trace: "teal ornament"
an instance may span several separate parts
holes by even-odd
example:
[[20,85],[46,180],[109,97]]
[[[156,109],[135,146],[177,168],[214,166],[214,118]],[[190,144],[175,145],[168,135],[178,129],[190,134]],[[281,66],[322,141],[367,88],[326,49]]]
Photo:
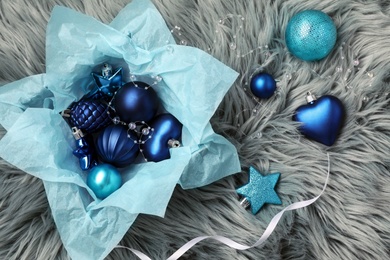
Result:
[[241,187],[235,190],[237,193],[246,199],[243,199],[250,203],[252,214],[257,214],[264,204],[267,203],[280,205],[282,203],[280,199],[274,189],[280,177],[280,173],[275,173],[264,176],[259,172],[252,166],[250,166],[249,173],[249,178],[248,183]]
[[269,74],[264,72],[262,72],[253,76],[250,83],[250,88],[253,95],[259,98],[263,99],[267,99],[271,97],[274,93],[276,89],[276,82],[274,78]]
[[113,166],[109,164],[101,164],[92,168],[87,177],[87,186],[95,193],[96,197],[103,200],[115,191],[121,187],[122,183],[122,179],[120,174],[117,169]]
[[298,58],[307,61],[314,61],[324,59],[331,51],[335,45],[337,37],[337,29],[332,19],[328,15],[321,11],[317,10],[305,10],[294,15],[289,22],[286,29],[285,36],[286,45],[291,53]]

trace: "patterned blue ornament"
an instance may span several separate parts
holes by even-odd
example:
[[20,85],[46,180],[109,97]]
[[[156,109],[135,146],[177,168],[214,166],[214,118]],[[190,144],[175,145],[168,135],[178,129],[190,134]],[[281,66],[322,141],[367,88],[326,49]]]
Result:
[[250,166],[249,173],[249,178],[248,183],[241,187],[235,190],[237,193],[244,197],[250,204],[252,213],[256,215],[265,203],[276,204],[280,205],[282,203],[280,199],[274,189],[280,177],[280,173],[275,173],[264,176],[254,168],[255,167]]
[[167,113],[165,114],[161,114],[156,117],[151,121],[149,126],[151,130],[148,128],[147,134],[144,134],[141,139],[140,149],[141,149],[144,156],[147,161],[151,161],[158,162],[170,158],[170,154],[169,149],[174,148],[180,146],[180,142],[182,130],[182,124],[172,115]]
[[138,137],[135,132],[128,130],[128,128],[122,125],[110,125],[101,132],[98,137],[96,143],[96,148],[98,153],[100,157],[104,162],[112,164],[117,167],[123,167],[127,166],[133,162],[136,158],[139,152]]
[[160,103],[159,99],[154,89],[147,84],[142,82],[129,82],[122,86],[118,91],[116,95],[113,103],[117,114],[121,120],[127,123],[142,121],[148,122],[155,116],[159,107]]
[[112,123],[112,121],[108,114],[108,106],[104,103],[98,100],[82,100],[70,106],[70,113],[69,122],[71,126],[76,127],[86,133],[92,133],[97,131],[103,128]]
[[326,145],[329,146],[333,145],[343,125],[345,116],[345,110],[343,105],[339,99],[330,95],[323,96],[317,100],[315,96],[309,92],[308,92],[306,97],[308,104],[299,107],[293,117],[293,120],[302,123],[299,129],[302,134],[309,138]]
[[307,61],[321,60],[329,54],[335,45],[337,38],[337,32],[336,27],[332,19],[328,15],[321,11],[315,10],[307,10],[298,13],[292,17],[287,26],[285,34],[286,45],[291,53],[298,58]]
[[88,170],[93,167],[97,165],[97,162],[95,156],[94,146],[89,145],[92,143],[93,145],[93,140],[88,136],[84,136],[84,135],[81,130],[74,127],[72,128],[73,136],[75,137],[76,141],[76,148],[73,152],[74,155],[79,158],[79,161],[80,167],[83,171]]
[[107,164],[101,164],[92,168],[87,177],[87,186],[95,193],[96,197],[103,200],[111,194],[120,188],[122,184],[122,179],[120,174],[116,168],[111,165]]
[[264,99],[270,98],[274,93],[276,89],[276,82],[274,79],[271,75],[267,73],[262,72],[253,76],[250,83],[250,88],[253,95],[259,98]]
[[109,101],[113,96],[116,91],[123,85],[122,78],[122,68],[118,68],[113,71],[112,66],[108,64],[104,64],[102,68],[101,76],[95,73],[92,73],[93,79],[94,77],[95,86],[90,93],[85,96],[86,99],[103,99]]

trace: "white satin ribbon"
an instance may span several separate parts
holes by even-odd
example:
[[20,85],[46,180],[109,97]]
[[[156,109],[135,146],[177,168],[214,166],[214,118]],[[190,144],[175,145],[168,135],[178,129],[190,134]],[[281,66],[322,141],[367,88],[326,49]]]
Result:
[[[261,237],[251,246],[243,245],[236,242],[228,238],[221,236],[200,236],[193,239],[186,243],[166,260],[176,260],[180,257],[191,248],[199,242],[206,239],[213,239],[218,241],[232,248],[239,250],[246,250],[257,246],[265,242],[272,233],[280,220],[284,212],[298,209],[306,207],[310,205],[320,198],[324,192],[327,186],[330,174],[330,160],[329,153],[327,153],[328,163],[328,168],[326,180],[322,190],[320,194],[314,198],[307,200],[293,203],[285,208],[273,217],[268,226]],[[139,257],[142,260],[153,260],[143,253],[137,250],[123,246],[118,245],[116,248],[123,248],[129,250]]]

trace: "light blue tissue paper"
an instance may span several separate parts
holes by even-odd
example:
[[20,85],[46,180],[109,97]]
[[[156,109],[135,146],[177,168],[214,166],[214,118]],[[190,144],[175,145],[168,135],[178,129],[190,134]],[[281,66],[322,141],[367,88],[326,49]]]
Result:
[[44,74],[41,74],[28,77],[8,84],[0,88],[0,123],[7,131],[24,111],[29,107],[46,107],[51,106],[51,99],[53,96],[52,92],[45,88],[44,83]]
[[[224,96],[237,77],[237,73],[201,50],[191,47],[176,45],[170,32],[160,14],[149,0],[134,0],[120,12],[110,25],[106,25],[92,18],[63,7],[55,7],[48,25],[46,43],[46,74],[34,76],[0,87],[0,122],[8,131],[0,142],[0,156],[22,170],[43,180],[54,220],[66,249],[73,259],[103,259],[119,242],[140,213],[163,216],[176,184],[180,184],[184,188],[194,188],[206,185],[226,176],[241,171],[236,148],[223,137],[214,133],[209,121]],[[76,146],[70,128],[59,113],[90,91],[93,86],[91,72],[106,62],[123,69],[125,80],[132,73],[142,79],[158,75],[163,79],[154,88],[167,111],[172,114],[183,124],[182,147],[171,150],[171,159],[156,163],[150,162],[135,164],[119,170],[125,181],[122,187],[102,201],[98,199],[85,183],[87,173],[80,170],[77,159],[72,153]]]

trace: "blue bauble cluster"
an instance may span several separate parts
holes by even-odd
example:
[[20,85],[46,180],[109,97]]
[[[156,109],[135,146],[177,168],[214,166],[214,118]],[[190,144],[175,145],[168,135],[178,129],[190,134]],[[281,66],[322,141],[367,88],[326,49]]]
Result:
[[276,82],[273,77],[269,74],[264,72],[262,72],[253,76],[250,83],[250,88],[253,95],[259,98],[264,99],[270,98],[274,93],[276,89]]
[[[156,92],[149,84],[139,81],[126,83],[122,83],[122,68],[114,70],[109,64],[104,64],[101,75],[93,74],[95,82],[95,87],[79,101],[74,103],[66,110],[62,112],[63,116],[69,119],[69,123],[72,127],[73,134],[76,140],[76,148],[73,154],[78,157],[81,170],[90,170],[87,177],[87,185],[99,199],[104,199],[122,186],[121,176],[116,167],[122,168],[128,166],[136,160],[141,151],[146,161],[158,162],[170,158],[170,148],[179,147],[182,130],[182,125],[172,114],[166,113],[158,115],[159,109],[163,110]],[[103,163],[98,164],[98,160]]]
[[337,37],[337,29],[332,19],[328,15],[321,11],[317,10],[305,10],[294,15],[289,22],[286,29],[285,36],[286,44],[290,52],[296,57],[305,61],[314,61],[323,59],[329,54],[335,45]]

